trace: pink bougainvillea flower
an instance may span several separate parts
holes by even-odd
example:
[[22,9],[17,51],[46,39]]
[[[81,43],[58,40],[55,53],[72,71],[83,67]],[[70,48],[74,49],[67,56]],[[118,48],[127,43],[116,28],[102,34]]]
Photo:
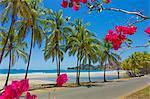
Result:
[[22,94],[24,92],[28,91],[29,87],[29,80],[28,79],[24,79],[20,81],[12,81],[11,85],[9,85],[5,87],[3,93],[2,91],[2,96],[0,96],[0,99],[19,99],[19,98]]
[[61,5],[63,8],[67,8],[68,6],[68,2],[65,0],[63,0]]
[[80,2],[85,3],[83,4],[87,3],[88,0],[80,0]]
[[72,8],[74,9],[72,10],[78,11],[80,8],[80,4],[74,3]]
[[[69,0],[71,1],[67,0],[62,0],[61,6],[64,8],[70,7],[71,8],[76,11],[78,11],[80,9],[81,5],[81,3],[85,4],[89,1],[87,0]],[[97,1],[95,0],[88,0],[91,2]],[[109,0],[105,3],[109,3],[110,1]]]
[[104,39],[106,42],[111,42],[113,46],[114,50],[118,50],[121,46],[123,42],[127,40],[126,35],[132,35],[136,32],[137,28],[136,26],[132,26],[128,27],[124,26],[115,26],[115,30],[117,31],[109,30],[108,32]]
[[112,42],[112,43],[114,50],[118,50],[120,47],[122,43],[122,41],[120,40],[116,40]]
[[123,34],[119,34],[118,37],[121,41],[123,41],[127,40],[126,36]]
[[148,26],[146,30],[143,31],[146,33],[150,35],[150,25],[149,28]]
[[22,92],[25,92],[29,90],[29,80],[28,79],[24,79],[20,81],[19,86]]
[[94,2],[96,0],[90,0],[90,2]]
[[120,26],[115,26],[115,29],[117,33],[120,33],[126,31],[126,27]]
[[0,99],[5,99],[4,96],[0,96]]
[[109,30],[107,34],[104,39],[106,42],[111,42],[114,49],[114,50],[118,50],[121,46],[122,43],[127,39],[125,34],[121,32],[123,31],[122,28],[124,27],[120,26],[118,27],[114,27],[116,28],[116,32],[112,30]]
[[24,79],[20,81],[12,81],[12,85],[11,83],[12,86],[16,91],[18,97],[20,97],[22,93],[28,91],[29,87],[29,80],[28,79]]
[[68,74],[61,74],[61,75],[57,77],[56,81],[56,85],[59,87],[62,87],[64,83],[65,84],[69,79],[67,75]]
[[136,26],[132,26],[128,27],[124,26],[116,26],[115,29],[117,33],[122,33],[130,35],[132,35],[136,32],[137,28]]
[[71,3],[80,3],[82,1],[78,0],[70,0]]
[[104,3],[109,4],[111,1],[112,0],[102,0]]
[[126,33],[124,34],[132,35],[136,32],[137,28],[136,26],[130,26],[129,28],[128,26]]
[[31,95],[28,91],[25,98],[26,99],[37,99],[39,98],[35,95]]
[[11,99],[18,98],[16,91],[11,85],[7,85],[9,86],[6,86],[2,94],[2,97],[4,97],[4,99]]

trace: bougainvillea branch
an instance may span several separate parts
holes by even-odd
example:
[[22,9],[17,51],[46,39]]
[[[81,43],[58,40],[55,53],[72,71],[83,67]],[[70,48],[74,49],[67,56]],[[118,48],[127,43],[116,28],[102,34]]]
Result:
[[141,18],[142,19],[136,20],[136,21],[129,24],[128,26],[132,26],[133,25],[144,21],[145,20],[150,19],[150,17],[149,17],[145,15],[140,12],[134,12],[121,9],[115,8],[103,8],[103,10],[108,10],[113,11],[120,12],[128,14],[135,15]]
[[133,25],[144,21],[145,20],[150,19],[150,16],[147,16],[142,13],[139,11],[130,11],[122,9],[116,8],[110,8],[112,7],[108,8],[105,8],[103,4],[103,2],[97,1],[93,2],[89,3],[91,2],[87,3],[88,10],[89,8],[89,13],[93,12],[94,11],[98,12],[99,13],[103,11],[113,11],[127,14],[132,15],[138,16],[140,18],[134,22],[133,22],[129,24],[128,25],[128,26],[132,26]]
[[129,24],[128,25],[128,26],[132,26],[132,25],[145,21],[143,20],[147,20],[143,18],[139,20],[136,20],[136,21]]
[[126,47],[122,47],[117,51],[121,54],[118,55],[120,55],[124,53],[128,50],[138,48],[148,48],[149,46],[149,44],[145,45],[138,46]]
[[136,16],[142,17],[140,18],[147,20],[145,19],[150,19],[150,17],[144,15],[140,12],[131,12],[126,10],[115,8],[103,8],[103,10],[108,10],[113,11],[120,12],[133,15],[138,15]]

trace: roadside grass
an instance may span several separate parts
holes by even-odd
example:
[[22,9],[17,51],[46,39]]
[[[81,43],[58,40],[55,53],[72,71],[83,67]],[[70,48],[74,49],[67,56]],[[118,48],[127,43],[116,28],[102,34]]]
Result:
[[147,87],[141,90],[130,95],[125,97],[124,99],[150,99],[150,86]]

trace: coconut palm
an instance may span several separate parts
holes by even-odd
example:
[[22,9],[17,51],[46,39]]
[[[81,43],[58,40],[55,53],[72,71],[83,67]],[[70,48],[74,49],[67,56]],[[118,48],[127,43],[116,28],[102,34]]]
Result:
[[4,24],[8,22],[9,20],[10,19],[11,19],[10,22],[11,22],[10,25],[6,40],[3,46],[2,51],[0,57],[0,63],[2,62],[3,54],[4,56],[6,46],[8,42],[9,37],[15,26],[16,18],[14,17],[22,17],[20,18],[31,20],[32,18],[31,19],[31,14],[30,14],[26,5],[26,2],[28,1],[18,0],[1,0],[0,2],[0,6],[3,6],[1,10],[2,10],[1,18],[2,24]]
[[66,51],[68,51],[70,57],[72,54],[73,56],[76,55],[77,59],[77,66],[76,81],[77,85],[80,85],[80,68],[81,64],[84,64],[87,58],[84,59],[84,57],[88,57],[86,56],[88,52],[89,53],[88,51],[92,51],[92,49],[90,47],[88,48],[89,45],[87,45],[91,42],[92,45],[92,42],[96,39],[92,38],[93,34],[86,29],[87,24],[84,24],[83,26],[82,20],[77,19],[74,23],[71,23],[71,24],[74,28],[74,33],[68,37],[68,43],[67,41]]
[[61,10],[58,12],[52,12],[47,18],[48,21],[49,19],[50,24],[46,25],[48,26],[48,33],[49,33],[46,38],[46,40],[44,52],[44,56],[45,60],[49,60],[47,59],[52,58],[52,62],[54,62],[54,60],[56,60],[57,68],[57,76],[61,75],[60,74],[60,64],[63,59],[64,55],[64,46],[67,39],[67,37],[72,31],[72,29],[68,26],[66,26],[66,21],[63,17],[62,11]]
[[98,60],[96,52],[100,49],[100,45],[98,39],[97,39],[94,37],[90,35],[89,34],[89,38],[87,35],[85,42],[86,46],[85,46],[84,50],[83,54],[84,52],[83,63],[87,63],[88,60],[88,66],[89,66],[88,70],[88,74],[89,82],[91,82],[90,71],[91,62],[94,63],[96,63]]
[[104,70],[104,82],[108,81],[106,79],[106,70],[108,63],[109,65],[116,64],[119,66],[120,65],[118,60],[120,60],[120,56],[110,50],[112,50],[112,46],[109,42],[105,42],[105,40],[103,45],[102,43],[102,48],[101,48],[99,52],[98,50],[98,53],[100,57],[99,56],[100,60],[99,58],[100,62],[100,64],[102,65],[99,65],[105,67],[103,68]]
[[[8,34],[6,41],[2,49],[2,51],[0,59],[0,63],[1,63],[3,55],[5,51],[6,46],[10,35],[13,30],[16,26],[19,26],[18,30],[17,28],[18,33],[18,37],[20,40],[21,41],[26,38],[26,34],[30,31],[27,31],[31,29],[31,39],[29,55],[28,60],[26,73],[25,78],[27,78],[28,71],[30,63],[31,55],[33,46],[37,43],[38,43],[39,47],[42,41],[42,39],[41,32],[42,34],[41,30],[40,32],[41,28],[37,22],[37,20],[41,22],[41,20],[38,20],[39,16],[39,10],[41,13],[41,8],[38,7],[38,4],[42,1],[40,0],[2,0],[0,3],[2,6],[6,6],[3,13],[2,14],[2,23],[8,22],[9,17],[10,13],[12,15],[10,28]],[[21,24],[18,24],[19,23]]]
[[[27,48],[27,44],[24,42],[18,42],[18,36],[13,33],[11,33],[11,35],[6,46],[5,56],[6,57],[4,58],[9,57],[9,63],[8,72],[5,84],[5,86],[7,86],[9,78],[10,72],[11,67],[14,66],[15,62],[20,58],[22,58],[26,63],[27,61],[27,57],[28,59],[27,55],[28,56],[26,52],[25,51],[26,46]],[[5,43],[7,36],[6,34],[8,33],[1,33],[1,45],[3,46]]]
[[41,0],[31,0],[27,2],[25,2],[25,3],[27,7],[30,14],[31,20],[27,19],[29,20],[25,20],[25,19],[20,22],[18,23],[20,23],[19,27],[18,38],[20,38],[20,40],[24,40],[25,39],[28,32],[30,32],[27,30],[31,29],[30,44],[29,53],[27,65],[26,70],[25,79],[27,78],[29,69],[30,63],[32,52],[32,48],[37,44],[40,49],[43,38],[45,34],[44,33],[43,27],[45,24],[45,20],[42,18],[40,17],[43,17],[43,12],[46,12],[44,11],[46,10],[41,7],[40,9],[39,5],[41,2]]

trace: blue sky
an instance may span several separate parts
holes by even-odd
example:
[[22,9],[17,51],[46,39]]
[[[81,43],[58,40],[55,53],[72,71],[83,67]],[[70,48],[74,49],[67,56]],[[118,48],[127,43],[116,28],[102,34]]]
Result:
[[[126,25],[127,19],[128,19],[134,16],[122,13],[110,11],[104,11],[100,13],[96,13],[88,14],[88,11],[85,6],[83,6],[81,7],[83,8],[76,12],[71,9],[62,9],[61,5],[60,7],[61,0],[43,0],[43,2],[44,6],[53,10],[53,11],[57,11],[61,9],[63,10],[64,17],[66,16],[70,16],[72,20],[76,18],[84,19],[82,20],[85,22],[90,22],[91,24],[92,25],[87,28],[95,33],[96,33],[97,37],[102,40],[105,36],[106,35],[108,30],[111,29],[113,29],[114,26],[119,25]],[[131,11],[134,11],[139,10],[144,12],[142,13],[150,17],[150,0],[112,0],[112,2],[104,7],[112,7],[119,8]],[[51,59],[49,61],[45,62],[43,58],[43,55],[42,48],[40,49],[36,47],[33,50],[30,69],[36,69],[49,70],[56,69],[56,67],[55,63],[53,63],[52,64]],[[148,26],[150,26],[150,21],[145,21],[136,25],[138,28],[137,32],[132,36],[128,37],[133,40],[133,46],[140,45],[145,45],[149,38],[143,31]],[[63,69],[67,69],[65,68],[70,67],[75,66],[76,62],[76,58],[74,57],[68,57],[67,53],[64,57],[64,61],[62,62],[61,67]],[[126,50],[121,54],[122,58],[123,59],[127,57],[136,51],[146,51],[150,52],[150,47],[148,48],[138,48],[134,49]],[[22,60],[19,60],[15,65],[13,68],[16,69],[24,69],[26,68],[26,64],[24,64]],[[0,67],[0,69],[8,68],[8,59],[6,58],[3,62]]]

